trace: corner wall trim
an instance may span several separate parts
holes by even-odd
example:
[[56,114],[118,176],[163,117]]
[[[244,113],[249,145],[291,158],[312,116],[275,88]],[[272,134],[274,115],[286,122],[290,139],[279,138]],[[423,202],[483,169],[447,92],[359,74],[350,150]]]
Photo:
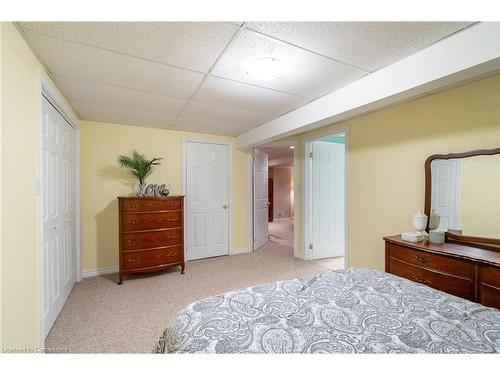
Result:
[[253,251],[249,248],[241,248],[239,249],[231,249],[229,252],[229,254],[230,256],[235,255],[243,254],[247,253],[251,253]]
[[107,267],[82,271],[82,278],[86,278],[91,277],[100,276],[119,272],[119,267],[117,266],[113,266],[111,267]]

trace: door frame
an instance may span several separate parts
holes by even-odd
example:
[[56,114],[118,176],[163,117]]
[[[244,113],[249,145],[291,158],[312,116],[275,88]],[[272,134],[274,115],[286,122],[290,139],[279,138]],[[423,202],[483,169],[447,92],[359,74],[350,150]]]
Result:
[[231,255],[232,233],[232,180],[233,146],[232,142],[208,140],[200,138],[182,137],[182,165],[181,188],[182,194],[185,198],[184,207],[185,207],[184,222],[183,226],[184,230],[184,237],[185,241],[184,246],[184,259],[187,259],[187,255],[188,239],[186,231],[187,231],[187,201],[186,197],[187,187],[187,143],[199,143],[219,145],[224,145],[229,147],[229,160],[228,173],[229,173],[228,190],[228,255]]
[[[293,146],[293,164],[294,188],[294,197],[293,210],[294,214],[293,227],[293,256],[297,258],[303,258],[300,250],[299,237],[299,232],[297,216],[298,205],[297,194],[299,187],[299,180],[297,175],[299,159],[297,149],[298,143],[297,140],[283,142],[284,146],[289,147]],[[254,238],[254,224],[255,220],[254,201],[254,182],[255,178],[254,171],[254,150],[259,147],[250,148],[249,175],[249,242],[250,253],[255,251]]]
[[344,264],[346,269],[348,265],[348,218],[349,196],[348,188],[349,164],[348,156],[349,152],[349,127],[344,127],[334,130],[326,131],[316,135],[304,139],[304,176],[302,184],[303,194],[302,206],[303,236],[304,260],[313,260],[312,254],[314,250],[309,249],[309,245],[313,243],[312,232],[312,225],[313,221],[312,214],[312,159],[308,156],[312,150],[312,143],[326,137],[338,135],[344,132],[346,141],[345,145],[344,166],[345,164],[344,183],[345,200],[344,211],[345,230],[344,255]]
[[76,146],[75,153],[75,238],[76,245],[75,253],[75,282],[79,282],[82,278],[81,259],[81,208],[80,204],[81,198],[80,171],[80,120],[66,100],[60,93],[55,85],[48,75],[40,69],[37,73],[36,95],[37,101],[37,123],[38,163],[37,177],[34,183],[34,194],[37,195],[38,215],[38,246],[39,248],[37,252],[39,273],[38,277],[39,289],[39,299],[38,304],[39,308],[40,330],[40,347],[44,348],[45,334],[45,330],[43,316],[44,276],[43,259],[43,200],[44,193],[43,176],[43,136],[42,132],[43,120],[43,104],[44,96],[65,119],[75,131],[75,142]]

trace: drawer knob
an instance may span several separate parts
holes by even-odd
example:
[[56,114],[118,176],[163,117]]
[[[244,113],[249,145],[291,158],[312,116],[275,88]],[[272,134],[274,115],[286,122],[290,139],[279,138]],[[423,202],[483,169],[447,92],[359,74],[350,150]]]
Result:
[[178,254],[176,253],[172,253],[174,254],[169,254],[170,257],[174,257]]
[[415,276],[414,275],[413,280],[419,283],[424,284],[429,286],[433,283],[429,280],[425,279],[418,276]]
[[131,263],[136,262],[137,262],[137,259],[133,258],[129,259],[128,258],[128,262],[133,262]]
[[134,220],[132,221],[130,221],[129,224],[135,225],[136,223],[136,221]]
[[426,263],[428,262],[428,258],[422,256],[414,255],[412,256],[418,260],[418,261],[422,263]]
[[136,208],[136,205],[135,204],[131,204],[130,207],[132,208]]
[[170,221],[170,222],[174,222],[177,220],[175,218],[171,218]]

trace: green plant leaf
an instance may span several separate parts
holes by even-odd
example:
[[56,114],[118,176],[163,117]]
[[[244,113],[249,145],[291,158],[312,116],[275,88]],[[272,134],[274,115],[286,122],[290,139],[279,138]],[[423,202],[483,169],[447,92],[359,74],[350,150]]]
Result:
[[150,160],[146,159],[145,155],[140,153],[136,150],[134,150],[131,157],[124,155],[120,155],[117,159],[118,163],[120,167],[129,169],[131,174],[138,179],[140,184],[143,184],[146,178],[151,174],[153,170],[153,166],[161,164],[158,162],[164,158],[154,158]]

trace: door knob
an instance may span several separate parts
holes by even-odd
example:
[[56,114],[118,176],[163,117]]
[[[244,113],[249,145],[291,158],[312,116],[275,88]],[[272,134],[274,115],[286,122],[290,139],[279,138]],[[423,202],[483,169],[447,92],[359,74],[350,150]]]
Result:
[[268,200],[267,205],[270,205],[270,202]]
[[225,209],[227,209],[229,206],[230,205],[224,204],[223,207]]

